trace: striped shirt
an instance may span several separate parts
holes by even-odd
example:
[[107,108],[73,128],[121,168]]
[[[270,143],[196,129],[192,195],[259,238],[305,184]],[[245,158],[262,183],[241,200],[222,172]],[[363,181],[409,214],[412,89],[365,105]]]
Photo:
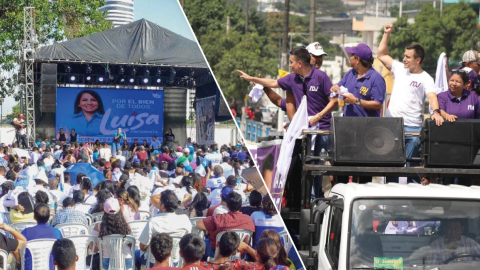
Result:
[[79,223],[88,226],[88,222],[85,213],[79,211],[72,208],[67,208],[59,212],[53,217],[52,222],[51,221],[52,226],[55,226],[59,224],[70,223]]

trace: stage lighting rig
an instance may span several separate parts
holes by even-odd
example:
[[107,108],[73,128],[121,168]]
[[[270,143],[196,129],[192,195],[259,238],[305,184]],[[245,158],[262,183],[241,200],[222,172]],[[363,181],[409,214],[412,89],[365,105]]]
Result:
[[72,70],[71,66],[68,64],[65,66],[65,69],[66,73],[70,73]]
[[136,68],[134,67],[132,67],[131,74],[133,76],[135,76],[137,72]]
[[118,72],[119,75],[123,75],[125,71],[124,67],[122,66],[120,66]]
[[87,64],[86,68],[86,72],[87,74],[91,74],[92,73],[92,69],[91,65]]

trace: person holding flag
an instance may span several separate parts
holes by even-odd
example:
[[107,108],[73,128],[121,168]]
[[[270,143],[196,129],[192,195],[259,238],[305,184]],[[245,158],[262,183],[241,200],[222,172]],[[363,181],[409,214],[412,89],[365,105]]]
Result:
[[[296,136],[301,135],[301,129],[305,125],[292,122],[294,116],[300,107],[302,100],[305,100],[306,114],[307,120],[301,111],[302,116],[296,118],[303,123],[303,121],[308,120],[308,124],[304,128],[326,130],[330,129],[331,113],[338,105],[338,98],[330,98],[330,89],[333,85],[326,73],[315,68],[310,64],[311,58],[309,51],[304,48],[295,48],[290,53],[290,66],[292,73],[278,80],[272,79],[253,77],[240,70],[237,71],[242,79],[271,88],[281,88],[286,91],[286,106],[288,118],[292,121],[287,132]],[[295,145],[290,143],[296,140],[283,138],[282,149],[284,148],[284,144],[289,143],[291,151],[281,151],[277,168],[283,182],[286,178],[285,170],[290,169],[290,163],[295,163],[297,154],[294,154],[292,160],[287,153],[292,153]],[[314,154],[318,156],[322,148],[328,150],[328,136],[321,135],[315,142],[315,147]],[[291,193],[300,195],[301,185],[291,185],[296,190]],[[287,164],[280,163],[283,154],[287,155],[286,160]],[[315,194],[318,198],[323,194]],[[301,200],[294,200],[298,204]],[[291,130],[293,128],[297,130]]]

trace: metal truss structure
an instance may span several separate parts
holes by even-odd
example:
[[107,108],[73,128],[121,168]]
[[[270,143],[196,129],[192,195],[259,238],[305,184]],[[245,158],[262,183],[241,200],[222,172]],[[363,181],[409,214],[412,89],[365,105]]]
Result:
[[36,143],[35,120],[34,91],[34,59],[35,49],[34,44],[36,40],[35,25],[34,12],[33,14],[34,7],[24,7],[24,30],[23,53],[23,65],[25,76],[24,93],[26,106],[25,105],[26,131],[29,147],[32,147]]

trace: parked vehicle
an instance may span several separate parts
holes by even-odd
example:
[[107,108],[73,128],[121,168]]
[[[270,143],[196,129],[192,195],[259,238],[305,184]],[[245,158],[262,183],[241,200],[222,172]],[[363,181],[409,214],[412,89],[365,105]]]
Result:
[[417,184],[402,185],[391,183],[382,185],[373,183],[363,184],[350,183],[335,185],[328,198],[318,199],[311,204],[309,209],[302,209],[300,224],[300,244],[308,246],[309,250],[300,250],[301,257],[308,269],[432,269],[480,269],[480,186],[467,187],[456,185],[447,186],[434,184],[424,186]]

